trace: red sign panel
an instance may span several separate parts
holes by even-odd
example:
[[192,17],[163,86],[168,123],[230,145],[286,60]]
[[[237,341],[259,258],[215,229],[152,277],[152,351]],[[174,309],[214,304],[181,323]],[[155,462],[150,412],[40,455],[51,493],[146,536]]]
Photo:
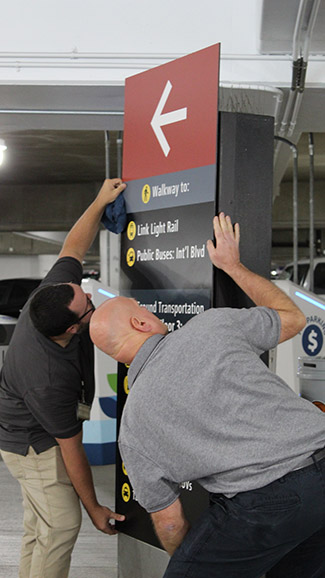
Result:
[[124,148],[123,155],[123,180],[128,181],[210,165],[216,162],[218,102],[219,62],[220,44],[212,46],[126,79],[125,98]]

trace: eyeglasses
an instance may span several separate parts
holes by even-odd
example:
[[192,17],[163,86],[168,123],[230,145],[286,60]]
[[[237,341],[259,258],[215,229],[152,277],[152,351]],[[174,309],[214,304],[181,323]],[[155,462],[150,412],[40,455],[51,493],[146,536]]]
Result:
[[90,305],[90,307],[83,315],[78,318],[78,323],[91,312],[93,312],[95,311],[95,307],[94,305],[88,296],[87,297],[87,305]]

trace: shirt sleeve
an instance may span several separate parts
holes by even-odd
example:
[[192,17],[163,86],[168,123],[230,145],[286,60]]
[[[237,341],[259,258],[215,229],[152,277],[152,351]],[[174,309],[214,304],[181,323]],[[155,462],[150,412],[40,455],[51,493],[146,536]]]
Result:
[[77,405],[78,401],[76,397],[72,392],[70,396],[66,390],[63,396],[57,388],[49,387],[35,387],[28,390],[24,398],[25,404],[33,416],[45,431],[55,438],[69,438],[78,434],[82,428],[82,421],[77,419]]
[[143,507],[150,513],[161,510],[169,506],[179,497],[180,493],[179,485],[166,479],[161,469],[156,463],[134,448],[119,441],[119,449],[129,478],[135,494],[135,498],[139,503]]
[[279,341],[281,326],[280,317],[276,310],[265,307],[256,307],[248,309],[243,309],[239,310],[239,326],[247,341],[255,352],[260,355],[260,354],[277,346]]
[[41,286],[58,283],[67,283],[72,282],[79,285],[81,284],[82,276],[82,266],[80,262],[73,257],[66,256],[61,258],[56,261],[41,283],[40,287]]

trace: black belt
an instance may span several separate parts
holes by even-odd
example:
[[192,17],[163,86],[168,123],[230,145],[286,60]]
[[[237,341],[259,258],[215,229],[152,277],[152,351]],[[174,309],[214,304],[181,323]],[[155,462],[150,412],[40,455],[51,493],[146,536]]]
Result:
[[313,454],[304,460],[304,462],[297,467],[294,471],[307,467],[325,458],[325,447],[319,450],[318,450]]

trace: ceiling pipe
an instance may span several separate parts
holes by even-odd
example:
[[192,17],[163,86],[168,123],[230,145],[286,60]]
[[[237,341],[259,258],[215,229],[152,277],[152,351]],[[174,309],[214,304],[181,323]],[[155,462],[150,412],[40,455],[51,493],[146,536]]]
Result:
[[109,131],[105,131],[105,177],[106,179],[110,178],[110,144]]
[[63,115],[80,116],[78,115],[86,116],[95,116],[99,115],[104,116],[124,116],[124,111],[112,111],[90,110],[62,110],[30,109],[0,109],[0,114],[16,114],[39,115]]
[[[293,39],[293,49],[292,54],[293,58],[292,77],[291,87],[279,132],[279,136],[291,136],[295,128],[305,86],[305,82],[309,52],[309,48],[312,35],[321,0],[301,0],[296,21]],[[276,157],[281,144],[281,141],[278,141],[275,152]]]
[[295,63],[300,57],[305,61],[307,61],[309,54],[309,48],[314,26],[321,1],[322,0],[301,0],[299,7],[294,34],[294,46],[293,59]]
[[118,137],[116,140],[117,148],[117,176],[122,179],[122,157],[123,137],[123,132],[119,130]]
[[296,145],[287,139],[279,136],[274,137],[278,142],[282,142],[290,146],[293,156],[293,282],[298,284],[298,150]]
[[[37,69],[102,69],[107,70],[111,69],[136,70],[141,71],[148,70],[156,66],[169,62],[186,55],[186,53],[163,54],[155,53],[86,53],[74,51],[65,53],[45,52],[0,52],[0,68],[13,69],[17,72],[23,69],[28,69],[32,68]],[[290,57],[285,54],[221,54],[221,61],[253,61],[257,62],[268,61],[291,61]],[[323,56],[317,55],[311,55],[310,60],[317,62],[323,62]]]
[[310,291],[314,292],[314,146],[313,133],[309,133],[309,241],[310,263],[310,268],[309,266],[310,274]]
[[305,86],[305,82],[309,52],[310,43],[315,23],[321,0],[301,0],[294,34],[293,70],[293,80],[292,84],[296,86],[296,98],[287,134],[290,137],[293,133],[295,128]]

